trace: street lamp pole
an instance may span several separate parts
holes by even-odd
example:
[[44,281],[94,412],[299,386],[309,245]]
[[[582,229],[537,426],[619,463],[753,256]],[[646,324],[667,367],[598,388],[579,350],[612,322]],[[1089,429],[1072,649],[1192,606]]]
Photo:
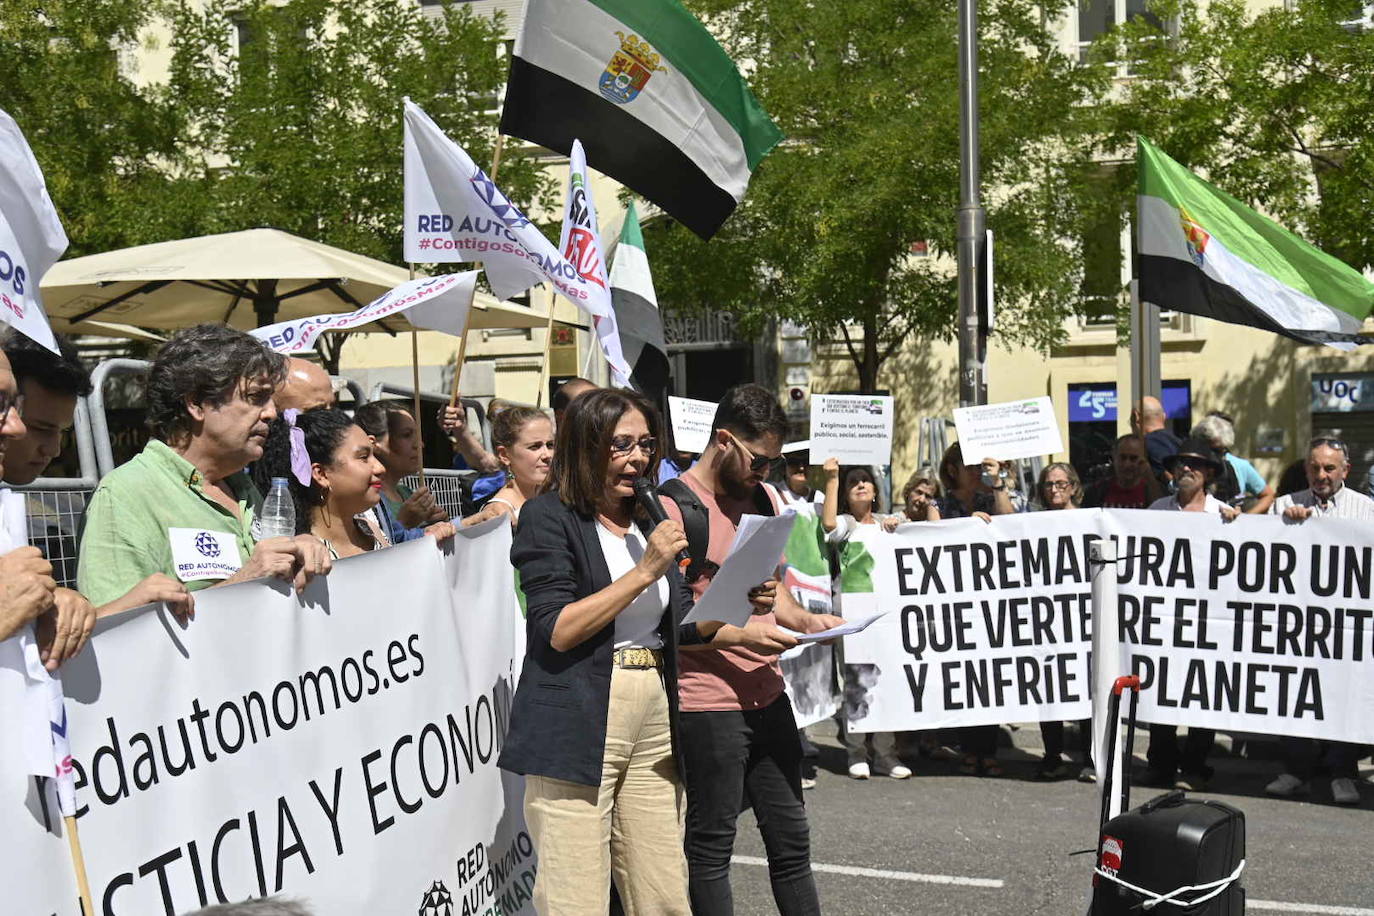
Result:
[[980,317],[979,301],[983,269],[980,263],[980,248],[985,242],[986,214],[981,202],[979,159],[980,154],[978,92],[978,44],[976,0],[958,0],[958,50],[960,91],[960,197],[957,242],[959,355],[959,386],[961,406],[985,405],[987,398],[985,368],[985,328]]

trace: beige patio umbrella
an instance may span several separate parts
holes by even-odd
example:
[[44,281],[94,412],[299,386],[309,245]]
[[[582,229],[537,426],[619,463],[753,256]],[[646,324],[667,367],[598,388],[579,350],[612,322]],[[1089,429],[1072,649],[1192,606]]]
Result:
[[[63,261],[51,267],[41,284],[45,306],[56,330],[76,329],[97,320],[150,329],[177,329],[203,322],[223,322],[245,330],[279,321],[357,309],[410,278],[406,269],[274,229],[261,228],[132,247]],[[488,294],[478,292],[468,329],[543,327],[548,317],[544,311],[501,303]],[[393,316],[377,324],[392,332],[412,329],[402,316]]]

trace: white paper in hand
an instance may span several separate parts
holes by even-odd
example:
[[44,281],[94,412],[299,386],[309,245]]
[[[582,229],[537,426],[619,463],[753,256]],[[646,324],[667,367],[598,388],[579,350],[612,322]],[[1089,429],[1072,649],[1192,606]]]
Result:
[[883,616],[887,611],[880,612],[850,621],[829,629],[812,633],[800,633],[786,628],[782,628],[802,645],[811,644],[849,635],[861,632],[879,618]]
[[743,515],[727,558],[683,622],[716,621],[743,627],[753,612],[748,596],[750,590],[764,581],[774,578],[795,519],[795,511],[788,510],[778,516],[770,517]]

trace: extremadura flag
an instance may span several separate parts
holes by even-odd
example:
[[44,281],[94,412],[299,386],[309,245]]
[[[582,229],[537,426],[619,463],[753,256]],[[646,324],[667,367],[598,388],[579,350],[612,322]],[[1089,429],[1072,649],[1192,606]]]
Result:
[[1374,307],[1374,284],[1354,269],[1322,251],[1187,170],[1143,138],[1138,138],[1138,270],[1140,299],[1158,306],[1267,330],[1309,343],[1327,343],[1344,349],[1365,341],[1358,335],[1364,319]]
[[783,135],[757,101],[726,52],[678,0],[527,0],[522,29],[516,41],[500,130],[568,155],[575,137],[582,139],[590,165],[639,193],[704,238],[710,238],[737,206],[759,161],[780,141]]

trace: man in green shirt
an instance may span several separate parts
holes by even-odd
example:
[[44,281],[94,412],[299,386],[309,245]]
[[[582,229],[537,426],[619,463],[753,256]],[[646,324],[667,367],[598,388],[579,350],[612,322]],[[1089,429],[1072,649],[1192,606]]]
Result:
[[262,500],[243,468],[260,458],[269,424],[277,415],[271,396],[285,378],[285,360],[248,334],[226,327],[204,324],[178,332],[160,350],[149,372],[146,388],[148,420],[155,436],[138,456],[103,478],[87,509],[78,567],[78,589],[97,606],[127,594],[143,578],[160,571],[195,589],[271,576],[293,582],[299,591],[312,577],[329,572],[330,559],[322,541],[307,534],[256,540],[253,520]]

